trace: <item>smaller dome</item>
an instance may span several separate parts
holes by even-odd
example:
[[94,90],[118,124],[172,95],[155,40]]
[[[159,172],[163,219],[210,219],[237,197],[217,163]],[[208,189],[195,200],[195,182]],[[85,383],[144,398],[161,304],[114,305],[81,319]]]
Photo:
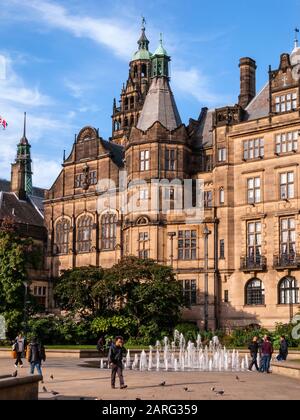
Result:
[[163,46],[162,38],[160,41],[160,45],[159,46],[155,52],[154,55],[157,56],[168,56],[168,54],[166,50]]
[[295,65],[300,64],[300,47],[297,45],[295,45],[295,47],[290,57],[291,63],[293,65]]

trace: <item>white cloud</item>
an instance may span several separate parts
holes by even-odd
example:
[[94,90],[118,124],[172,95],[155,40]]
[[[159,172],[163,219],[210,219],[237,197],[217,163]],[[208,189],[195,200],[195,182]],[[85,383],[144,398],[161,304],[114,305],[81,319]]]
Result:
[[172,73],[172,80],[175,90],[180,91],[183,95],[187,96],[188,95],[193,97],[197,100],[202,104],[207,104],[210,106],[218,106],[228,102],[228,98],[223,97],[213,91],[212,84],[211,80],[198,69],[194,67],[187,70],[179,69],[174,69]]
[[101,45],[113,50],[117,56],[128,59],[132,51],[132,47],[136,41],[136,34],[135,30],[131,29],[127,21],[127,25],[115,19],[96,18],[82,15],[83,14],[73,14],[63,6],[46,0],[11,0],[11,3],[23,8],[27,11],[23,19],[33,20],[48,25],[48,27],[64,30],[79,38],[88,38]]
[[[1,54],[0,57],[5,60],[6,66],[6,76],[5,80],[0,80],[0,115],[8,122],[8,126],[6,130],[0,129],[0,178],[4,178],[8,179],[10,176],[10,164],[15,160],[17,144],[22,136],[23,132],[23,117],[24,111],[28,111],[28,126],[27,135],[32,145],[32,157],[34,158],[38,144],[40,153],[39,159],[35,159],[34,183],[38,186],[49,188],[58,174],[59,170],[59,163],[51,162],[47,157],[47,148],[48,144],[46,142],[50,140],[52,144],[62,137],[64,132],[70,130],[72,120],[76,115],[70,114],[63,115],[61,120],[54,114],[51,106],[55,104],[52,98],[45,95],[35,86],[28,86],[25,82],[14,70],[14,64],[10,56]],[[42,156],[43,144],[45,148],[45,157]],[[55,169],[58,170],[55,174]]]

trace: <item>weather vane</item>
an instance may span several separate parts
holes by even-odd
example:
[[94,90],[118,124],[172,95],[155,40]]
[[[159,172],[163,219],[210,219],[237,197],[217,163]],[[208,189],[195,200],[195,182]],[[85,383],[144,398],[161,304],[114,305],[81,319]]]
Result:
[[298,44],[298,35],[300,31],[300,30],[297,26],[295,29],[295,42],[297,46]]
[[147,23],[145,18],[142,14],[142,30],[145,30],[146,23]]

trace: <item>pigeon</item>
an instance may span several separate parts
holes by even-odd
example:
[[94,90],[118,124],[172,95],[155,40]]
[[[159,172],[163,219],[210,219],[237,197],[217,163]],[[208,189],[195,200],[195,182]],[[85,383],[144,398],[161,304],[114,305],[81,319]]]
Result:
[[188,392],[190,390],[186,387],[183,388],[185,392]]
[[48,391],[45,386],[42,388],[42,389],[44,393],[48,393]]
[[59,393],[55,391],[51,391],[52,395],[57,396],[55,395],[59,395]]
[[165,381],[161,383],[160,386],[163,387],[167,384],[166,383]]
[[236,376],[236,380],[239,381],[240,381],[240,380],[239,376]]
[[16,378],[18,375],[18,371],[16,370],[12,375],[13,378]]
[[217,391],[216,394],[222,396],[225,394],[225,391],[221,390],[223,391]]
[[141,398],[137,397],[136,399],[137,401],[141,401]]
[[211,391],[214,392],[215,392],[215,387],[211,388]]
[[54,380],[54,376],[52,374],[50,377],[51,380]]

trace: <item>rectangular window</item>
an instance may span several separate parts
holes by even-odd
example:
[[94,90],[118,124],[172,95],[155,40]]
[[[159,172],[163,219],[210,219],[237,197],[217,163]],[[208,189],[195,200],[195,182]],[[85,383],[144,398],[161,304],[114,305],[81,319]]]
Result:
[[213,196],[212,191],[205,191],[204,194],[204,207],[207,208],[212,208],[213,204]]
[[197,284],[196,280],[186,280],[182,281],[183,294],[186,306],[189,307],[197,304]]
[[290,111],[297,109],[297,93],[295,92],[293,93],[289,93],[284,95],[278,96],[276,96],[275,101],[275,108],[277,113],[289,112]]
[[256,221],[258,222],[249,222],[247,226],[247,253],[248,261],[258,264],[260,262],[262,253],[262,226],[261,222]]
[[218,149],[218,161],[221,162],[226,162],[227,158],[227,149],[225,148],[222,148]]
[[294,132],[279,134],[276,136],[276,153],[279,154],[294,152],[298,150],[298,131],[294,131]]
[[75,177],[75,188],[82,188],[83,184],[84,177],[83,173],[81,174],[77,174]]
[[281,257],[295,257],[296,253],[296,222],[294,218],[283,218],[280,222],[280,243]]
[[225,259],[225,240],[221,239],[223,240],[220,240],[220,259]]
[[148,150],[144,151],[141,151],[140,154],[140,171],[148,171],[150,168],[150,151]]
[[243,145],[243,151],[244,149],[243,156],[244,160],[250,160],[254,159],[263,158],[264,156],[264,139],[262,138],[258,138],[260,139],[256,139],[245,141]]
[[145,201],[149,199],[149,190],[147,189],[141,189],[140,192],[140,199],[141,201]]
[[229,292],[230,291],[226,290],[224,292],[224,301],[225,303],[229,303]]
[[140,260],[141,259],[148,259],[150,254],[149,247],[149,233],[147,232],[140,232],[139,235],[139,252],[138,252]]
[[97,177],[97,171],[91,171],[89,175],[90,179],[90,185],[97,185],[98,182]]
[[197,251],[197,232],[195,231],[179,231],[178,240],[178,259],[181,260],[194,260],[196,259]]
[[248,204],[253,204],[262,202],[261,201],[261,181],[260,177],[254,177],[256,178],[252,178],[248,179],[247,184],[247,190]]
[[166,149],[165,152],[165,170],[168,171],[176,171],[176,150],[172,149],[173,150]]
[[284,173],[280,174],[280,197],[282,200],[293,199],[295,196],[294,174],[294,172],[286,172],[288,173]]

